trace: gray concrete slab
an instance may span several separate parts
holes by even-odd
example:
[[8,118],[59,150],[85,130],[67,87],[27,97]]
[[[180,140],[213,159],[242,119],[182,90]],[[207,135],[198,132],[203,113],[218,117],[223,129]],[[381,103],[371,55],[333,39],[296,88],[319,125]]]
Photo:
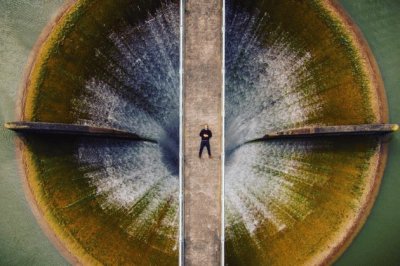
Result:
[[58,123],[39,122],[25,121],[17,121],[15,122],[8,122],[4,124],[4,127],[19,133],[51,134],[58,135],[66,135],[83,136],[96,137],[115,138],[148,141],[156,143],[158,142],[155,140],[140,137],[140,136],[134,133],[126,131],[113,128],[108,128],[74,124]]
[[[221,109],[222,77],[222,0],[187,0],[185,8],[184,63],[184,116],[183,120],[184,146],[184,242],[184,265],[219,265],[221,253],[221,161],[222,122]],[[214,136],[210,140],[213,158],[209,159],[206,152],[203,153],[203,159],[198,159],[198,153],[200,142],[199,133],[205,123],[207,123]]]
[[399,125],[395,124],[363,124],[359,125],[351,125],[329,126],[316,126],[283,130],[285,131],[272,132],[267,134],[262,138],[260,140],[290,138],[317,137],[328,136],[370,135],[378,135],[390,133],[397,131],[399,129]]

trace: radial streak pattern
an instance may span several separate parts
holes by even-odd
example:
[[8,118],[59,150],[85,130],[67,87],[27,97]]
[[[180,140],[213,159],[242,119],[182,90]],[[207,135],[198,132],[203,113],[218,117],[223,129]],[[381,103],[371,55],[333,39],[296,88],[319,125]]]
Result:
[[337,137],[249,142],[271,132],[300,127],[372,123],[383,118],[374,109],[378,88],[371,88],[375,82],[364,78],[367,71],[354,47],[353,39],[341,29],[340,18],[333,18],[324,1],[232,1],[227,1],[226,34],[226,93],[225,146],[226,155],[225,170],[225,202],[226,262],[230,265],[296,265],[320,263],[326,260],[331,262],[345,242],[354,235],[354,229],[360,224],[365,211],[371,203],[371,196],[379,183],[379,170],[382,148],[380,138],[368,137]]
[[94,126],[115,128],[135,133],[145,138],[155,139],[157,143],[138,141],[111,140],[70,137],[64,138],[27,136],[23,153],[27,168],[27,177],[36,202],[50,225],[67,249],[82,262],[108,264],[176,264],[178,260],[178,218],[179,86],[179,5],[177,1],[160,1],[92,0],[88,1],[77,1],[62,17],[45,42],[37,57],[26,93],[23,114],[25,120],[74,123]]

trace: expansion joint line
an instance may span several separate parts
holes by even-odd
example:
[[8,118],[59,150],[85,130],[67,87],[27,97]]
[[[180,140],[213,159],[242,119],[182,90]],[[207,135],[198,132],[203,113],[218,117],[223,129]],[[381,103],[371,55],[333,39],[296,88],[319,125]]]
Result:
[[225,164],[225,4],[225,0],[222,0],[222,17],[221,19],[222,23],[221,27],[222,41],[222,65],[221,63],[222,69],[221,68],[222,76],[222,86],[221,90],[222,90],[221,96],[222,100],[221,107],[222,128],[221,137],[222,141],[221,145],[222,149],[221,154],[221,256],[220,260],[221,262],[221,266],[224,266],[225,262],[225,205],[224,201],[225,197]]
[[184,191],[183,168],[184,167],[183,160],[183,103],[183,75],[184,71],[183,66],[183,59],[184,51],[183,53],[184,42],[183,44],[184,38],[184,0],[180,0],[180,32],[179,63],[179,95],[180,99],[179,100],[179,138],[179,244],[178,242],[179,248],[179,266],[184,265],[184,219]]

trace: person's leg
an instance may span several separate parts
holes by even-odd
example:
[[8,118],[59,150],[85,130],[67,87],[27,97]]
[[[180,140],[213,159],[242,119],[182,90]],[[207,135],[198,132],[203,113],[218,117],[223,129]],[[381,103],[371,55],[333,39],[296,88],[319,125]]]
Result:
[[206,142],[206,146],[208,153],[209,157],[211,157],[211,152],[210,145],[209,141]]
[[203,149],[204,149],[204,145],[205,146],[203,141],[201,141],[199,152],[199,158],[201,158]]

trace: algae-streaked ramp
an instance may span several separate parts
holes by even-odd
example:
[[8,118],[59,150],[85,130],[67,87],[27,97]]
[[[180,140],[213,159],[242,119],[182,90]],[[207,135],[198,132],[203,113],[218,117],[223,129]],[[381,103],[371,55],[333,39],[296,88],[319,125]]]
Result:
[[[227,264],[238,265],[316,265],[332,263],[350,243],[364,222],[374,201],[383,173],[387,152],[385,139],[374,134],[362,135],[351,135],[357,130],[369,133],[363,125],[388,123],[387,108],[382,79],[373,57],[357,28],[334,1],[326,0],[286,1],[226,0],[226,25],[225,152],[225,257]],[[382,131],[395,129],[383,125]],[[330,136],[336,131],[340,131],[340,135]],[[262,141],[246,142],[261,138]],[[320,133],[314,133],[319,127]]]
[[[173,265],[178,263],[178,220],[179,92],[179,0],[74,0],[48,29],[44,37],[37,47],[25,84],[19,120],[35,122],[29,126],[46,127],[46,134],[24,134],[20,146],[27,183],[33,200],[45,221],[66,249],[82,264],[132,265]],[[131,141],[137,138],[148,141]],[[49,134],[58,132],[64,135]]]
[[18,132],[25,133],[53,134],[60,135],[68,135],[85,136],[100,137],[115,138],[137,140],[147,141],[157,143],[157,141],[155,140],[144,138],[134,133],[116,129],[90,126],[59,123],[33,122],[23,121],[18,121],[14,122],[8,122],[4,124],[5,128]]

